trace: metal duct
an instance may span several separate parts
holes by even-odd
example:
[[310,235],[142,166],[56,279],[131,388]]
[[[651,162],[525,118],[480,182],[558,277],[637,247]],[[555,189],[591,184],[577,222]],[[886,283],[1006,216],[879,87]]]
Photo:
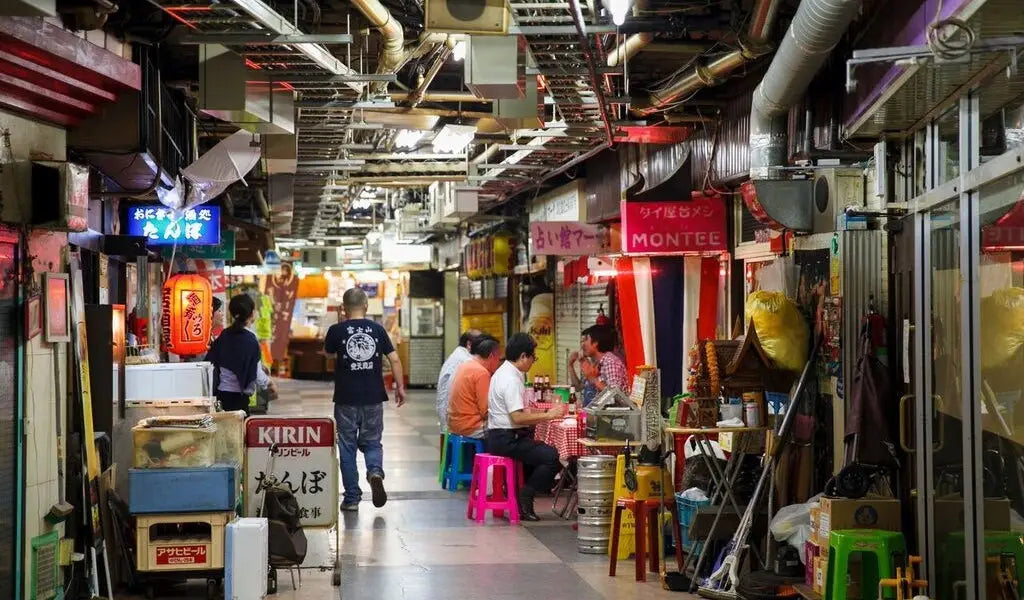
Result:
[[[404,34],[402,26],[378,0],[351,0],[353,4],[381,34],[383,39],[377,70],[378,73],[392,73],[398,71],[405,60],[404,43]],[[386,90],[387,83],[375,84],[380,85]]]
[[811,80],[839,41],[861,6],[860,0],[803,0],[768,70],[753,95],[750,130],[751,179],[767,179],[773,176],[776,167],[785,166],[788,157],[787,123],[786,112],[805,92]]
[[654,38],[653,34],[644,32],[631,35],[625,39],[622,43],[617,45],[609,54],[607,58],[607,65],[610,67],[615,67],[629,60],[652,42]]
[[769,52],[770,48],[767,41],[775,21],[780,0],[758,0],[753,8],[746,34],[740,38],[740,48],[722,56],[708,64],[699,64],[691,71],[675,80],[664,88],[651,93],[645,106],[636,109],[637,113],[644,115],[651,114],[679,100],[684,99],[702,88],[718,85],[735,69]]

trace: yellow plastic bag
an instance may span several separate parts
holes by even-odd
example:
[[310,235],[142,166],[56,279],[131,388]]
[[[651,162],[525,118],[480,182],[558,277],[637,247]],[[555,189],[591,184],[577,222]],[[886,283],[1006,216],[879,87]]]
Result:
[[1002,366],[1013,358],[1024,345],[1024,288],[1016,287],[1009,287],[995,291],[992,295],[982,299],[980,307],[981,320],[981,345],[980,354],[983,369],[990,369]]
[[803,317],[794,303],[780,292],[757,291],[749,295],[745,305],[746,316],[753,322],[762,346],[766,353],[775,363],[778,368],[790,371],[802,371],[808,356],[808,327]]

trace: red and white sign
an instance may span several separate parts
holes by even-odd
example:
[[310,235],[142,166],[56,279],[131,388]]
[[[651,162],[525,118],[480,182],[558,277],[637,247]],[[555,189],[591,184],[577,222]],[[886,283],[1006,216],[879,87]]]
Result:
[[156,548],[156,564],[164,566],[175,565],[204,565],[208,564],[208,554],[206,545],[197,544],[199,545],[185,545],[161,546]]
[[1024,193],[1021,198],[1017,201],[1011,209],[994,222],[982,228],[982,249],[989,252],[1012,250],[1019,250],[1024,248]]
[[279,453],[273,460],[273,475],[278,485],[292,492],[298,501],[302,525],[308,527],[330,527],[337,521],[339,469],[336,451],[336,425],[332,418],[252,417],[246,420],[245,429],[246,458],[245,473],[245,515],[252,517],[258,516],[262,494],[256,494],[260,485],[267,477],[266,469],[271,445],[277,445]]
[[622,251],[626,254],[650,255],[713,252],[721,252],[727,250],[726,215],[725,204],[720,196],[707,196],[695,191],[692,201],[666,202],[621,202],[622,238]]
[[582,256],[596,254],[606,250],[609,245],[608,238],[609,234],[607,228],[597,225],[593,225],[576,222],[543,221],[530,223],[530,238],[532,246],[532,253],[536,255],[571,256]]

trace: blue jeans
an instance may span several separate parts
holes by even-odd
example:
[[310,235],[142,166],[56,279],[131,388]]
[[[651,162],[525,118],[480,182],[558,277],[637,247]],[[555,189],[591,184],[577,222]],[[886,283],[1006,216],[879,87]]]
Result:
[[374,474],[384,477],[382,441],[384,403],[376,403],[367,405],[349,405],[335,404],[334,412],[338,430],[338,443],[342,481],[344,489],[343,503],[358,503],[361,499],[362,491],[359,485],[359,475],[357,465],[357,450],[363,453],[367,477]]

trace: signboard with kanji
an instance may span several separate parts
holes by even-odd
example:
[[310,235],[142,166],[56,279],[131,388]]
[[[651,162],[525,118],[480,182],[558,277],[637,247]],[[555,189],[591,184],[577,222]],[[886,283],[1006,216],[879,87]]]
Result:
[[148,245],[216,245],[220,244],[220,207],[203,205],[186,210],[179,214],[161,205],[130,205],[127,210],[127,235],[146,237]]
[[531,252],[536,255],[575,256],[582,256],[591,255],[607,251],[609,247],[609,234],[606,227],[576,222],[541,221],[530,223]]
[[206,545],[197,544],[195,545],[183,545],[161,546],[156,548],[156,563],[158,566],[181,565],[204,565],[208,564],[208,554]]
[[273,459],[272,474],[278,485],[293,493],[298,503],[301,522],[304,527],[331,527],[336,521],[338,509],[339,470],[336,453],[336,425],[332,418],[276,417],[252,417],[246,420],[245,431],[246,454],[245,473],[245,515],[252,517],[257,516],[263,495],[256,492],[268,476],[266,470],[271,446],[277,445],[280,454]]
[[628,254],[652,255],[727,251],[727,245],[725,204],[720,196],[706,196],[695,192],[692,200],[673,202],[621,202],[622,252]]

